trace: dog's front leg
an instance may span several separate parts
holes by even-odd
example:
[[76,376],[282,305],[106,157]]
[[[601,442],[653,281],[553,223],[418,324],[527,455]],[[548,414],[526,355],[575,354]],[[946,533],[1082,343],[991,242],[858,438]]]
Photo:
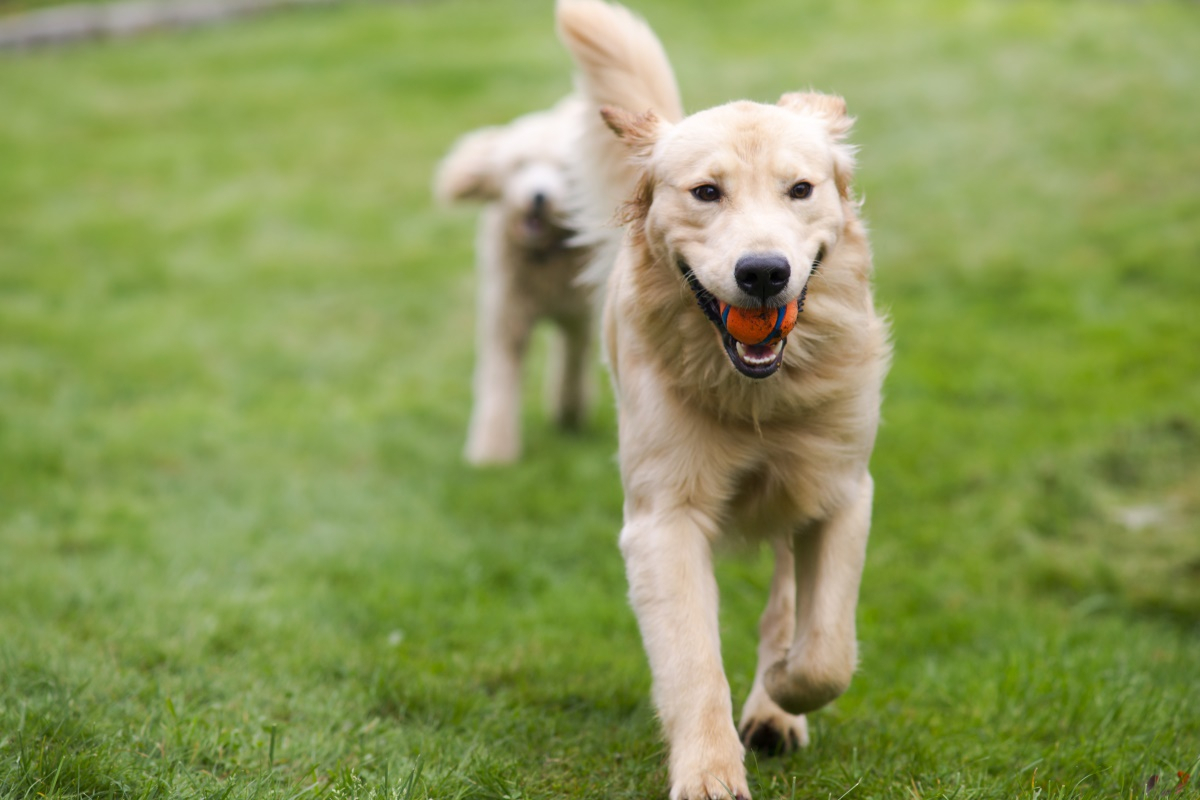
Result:
[[764,677],[769,668],[786,656],[792,641],[795,625],[795,571],[791,537],[785,534],[772,541],[776,559],[768,602],[760,620],[758,658],[753,686],[743,708],[739,729],[744,744],[753,750],[770,755],[788,752],[807,745],[809,740],[805,716],[787,713],[770,697],[764,684]]
[[628,517],[620,539],[630,587],[630,594],[652,670],[654,700],[669,744],[670,800],[708,800],[712,798],[749,798],[743,763],[744,751],[733,724],[730,691],[722,666],[718,622],[718,592],[713,570],[710,544],[703,515],[691,507],[678,508]]
[[819,709],[839,696],[848,688],[857,663],[857,649],[855,616],[870,524],[873,484],[870,475],[864,471],[847,503],[828,518],[808,526],[793,536],[796,583],[795,632],[787,655],[767,670],[764,683],[769,694],[786,712],[801,714]]
[[477,306],[476,353],[477,360],[473,381],[473,404],[465,451],[465,458],[474,465],[510,463],[519,456],[521,448],[520,429],[522,366],[536,316],[515,284],[516,279],[502,254],[487,243],[497,241],[498,234],[489,234],[490,228],[500,224],[492,208],[486,214],[478,248],[480,293]]
[[474,399],[465,453],[467,460],[476,465],[510,463],[519,456],[521,448],[520,431],[522,363],[527,344],[527,332],[510,330],[499,330],[492,339],[485,341],[480,337],[477,367],[474,376]]

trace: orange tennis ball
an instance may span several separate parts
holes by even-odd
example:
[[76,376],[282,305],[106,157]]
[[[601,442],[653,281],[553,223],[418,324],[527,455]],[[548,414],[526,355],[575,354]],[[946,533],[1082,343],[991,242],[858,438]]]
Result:
[[745,308],[731,306],[718,300],[721,320],[729,334],[742,344],[759,346],[773,344],[788,335],[795,326],[798,315],[798,301],[794,301],[782,307],[774,308]]

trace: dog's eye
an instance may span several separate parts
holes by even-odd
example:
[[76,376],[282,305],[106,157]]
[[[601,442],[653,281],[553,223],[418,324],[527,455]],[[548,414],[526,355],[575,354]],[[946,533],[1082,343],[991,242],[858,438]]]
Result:
[[805,181],[801,181],[792,186],[789,192],[789,196],[794,199],[806,199],[811,196],[814,186],[809,182]]
[[712,184],[706,184],[695,187],[691,190],[691,194],[697,199],[703,202],[715,202],[721,199],[721,192],[719,188]]

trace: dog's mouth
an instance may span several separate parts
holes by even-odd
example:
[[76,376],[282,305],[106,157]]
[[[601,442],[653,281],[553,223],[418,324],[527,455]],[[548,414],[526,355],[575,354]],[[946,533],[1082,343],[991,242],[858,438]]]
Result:
[[524,233],[531,238],[535,238],[545,236],[551,231],[553,224],[544,213],[539,209],[525,214],[522,218],[521,223]]
[[[745,344],[737,340],[730,334],[722,320],[718,299],[702,285],[686,262],[679,260],[678,265],[701,310],[717,329],[727,355],[735,369],[741,374],[753,379],[764,379],[774,374],[782,366],[784,352],[787,342],[786,336],[770,344]],[[797,301],[797,313],[802,312],[807,290],[806,282]],[[814,273],[824,256],[823,247],[812,264]]]
[[529,210],[522,214],[516,223],[519,234],[529,246],[554,246],[564,241],[572,235],[572,231],[567,228],[564,223],[546,208],[540,206]]
[[540,213],[532,212],[522,216],[519,224],[521,232],[527,239],[536,240],[548,237],[552,228],[550,221]]

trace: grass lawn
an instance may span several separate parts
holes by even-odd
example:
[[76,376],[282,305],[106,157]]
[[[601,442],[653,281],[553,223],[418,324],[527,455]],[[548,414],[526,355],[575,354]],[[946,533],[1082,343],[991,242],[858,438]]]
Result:
[[[607,392],[587,433],[565,438],[549,427],[531,390],[526,412],[528,458],[515,468],[472,471],[459,462],[470,399],[473,211],[431,208],[428,189],[433,165],[458,133],[547,105],[568,90],[567,58],[552,36],[550,1],[453,0],[311,9],[219,28],[0,57],[0,798],[666,798],[665,765],[616,543],[622,497],[614,463],[615,417]],[[813,745],[795,756],[749,762],[755,798],[1140,798],[1148,794],[1200,797],[1200,11],[1194,3],[834,2],[638,2],[674,56],[688,108],[812,87],[843,93],[858,118],[859,180],[876,252],[878,301],[893,317],[896,353],[875,460],[876,514],[860,609],[861,671],[845,697],[812,717]],[[762,552],[732,550],[720,565],[726,667],[738,703],[748,690],[770,565]]]

